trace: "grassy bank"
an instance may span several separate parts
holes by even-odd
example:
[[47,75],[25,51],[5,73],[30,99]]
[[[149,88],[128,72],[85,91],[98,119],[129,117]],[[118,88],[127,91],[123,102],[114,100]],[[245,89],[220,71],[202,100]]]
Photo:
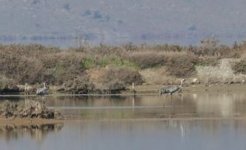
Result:
[[[77,48],[62,49],[55,47],[47,47],[40,45],[33,44],[29,45],[0,45],[0,88],[2,93],[9,90],[23,91],[23,86],[17,86],[27,83],[34,89],[40,86],[41,82],[45,82],[52,86],[54,91],[82,94],[91,93],[116,93],[126,89],[133,84],[140,85],[144,84],[151,85],[178,84],[180,78],[187,78],[187,84],[192,84],[194,77],[200,81],[196,83],[205,83],[203,84],[214,83],[243,82],[246,71],[246,43],[236,43],[232,46],[227,46],[219,44],[212,40],[205,40],[198,46],[160,45],[139,45],[129,44],[118,46],[101,45],[99,46],[84,46]],[[225,77],[224,76],[224,71],[228,71],[228,67],[232,73]],[[226,65],[220,61],[231,58]],[[219,70],[215,75],[214,70]],[[208,71],[212,72],[207,75]],[[222,81],[220,76],[223,76]]]

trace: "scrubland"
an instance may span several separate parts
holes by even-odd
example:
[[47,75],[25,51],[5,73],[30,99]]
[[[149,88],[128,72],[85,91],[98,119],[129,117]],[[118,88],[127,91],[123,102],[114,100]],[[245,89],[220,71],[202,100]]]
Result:
[[[131,43],[118,46],[113,46],[100,44],[99,46],[81,46],[78,48],[69,48],[63,49],[55,47],[48,47],[36,44],[24,45],[13,44],[9,45],[0,45],[0,93],[13,90],[22,91],[19,85],[27,84],[34,87],[39,87],[41,83],[45,82],[56,91],[79,94],[98,93],[117,93],[123,90],[129,89],[133,83],[136,85],[151,85],[178,84],[180,78],[185,78],[187,84],[240,83],[244,83],[246,71],[246,42],[236,43],[230,46],[220,44],[214,40],[203,40],[200,45],[196,46],[164,45],[135,45]],[[193,83],[195,78],[197,83]]]

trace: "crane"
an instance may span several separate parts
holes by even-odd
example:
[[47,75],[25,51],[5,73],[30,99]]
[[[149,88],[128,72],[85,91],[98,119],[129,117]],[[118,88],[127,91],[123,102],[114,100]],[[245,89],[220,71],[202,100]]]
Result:
[[43,86],[42,88],[38,88],[36,91],[36,95],[47,95],[48,93],[48,87],[47,89],[46,84],[44,81]]
[[173,93],[182,91],[182,87],[183,83],[185,80],[186,79],[181,79],[181,81],[180,85],[176,85],[164,86],[159,89],[159,93],[160,95],[164,94],[168,94],[172,95]]

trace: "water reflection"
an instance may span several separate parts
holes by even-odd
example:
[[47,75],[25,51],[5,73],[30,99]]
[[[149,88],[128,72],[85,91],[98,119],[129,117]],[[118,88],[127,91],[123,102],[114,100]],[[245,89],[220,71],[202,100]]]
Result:
[[[146,120],[138,121],[121,121],[123,120],[98,122],[70,123],[66,124],[67,128],[71,133],[69,134],[73,135],[76,133],[79,143],[74,143],[75,148],[81,147],[88,150],[92,149],[113,150],[116,146],[118,150],[128,149],[139,149],[143,150],[154,149],[181,149],[185,150],[196,149],[208,150],[206,149],[216,150],[221,149],[225,150],[234,149],[242,149],[246,146],[245,142],[246,134],[246,122],[242,120],[172,120],[152,121]],[[72,139],[68,141],[68,143],[72,142]]]
[[10,124],[6,125],[0,125],[0,140],[2,140],[9,141],[14,139],[18,140],[19,138],[28,137],[35,140],[39,142],[46,138],[47,135],[53,132],[59,132],[63,128],[63,124],[52,124],[30,125],[19,125]]
[[[246,136],[246,120],[240,117],[246,117],[246,93],[242,92],[206,92],[204,93],[189,93],[181,95],[167,96],[147,96],[125,97],[44,97],[43,99],[49,107],[60,110],[66,116],[76,116],[83,119],[79,121],[65,121],[64,125],[59,126],[55,125],[41,126],[0,126],[0,141],[1,149],[26,149],[26,145],[32,149],[43,149],[48,150],[57,149],[61,150],[70,149],[80,149],[93,150],[97,149],[106,150],[113,150],[117,147],[118,150],[135,149],[147,150],[152,149],[179,149],[188,150],[192,149],[211,150],[229,150],[231,149],[244,150],[246,146],[245,140]],[[19,98],[18,101],[24,102],[25,98]],[[92,120],[83,121],[85,118],[88,118]],[[167,119],[157,119],[155,118],[169,118]],[[107,119],[98,121],[98,119],[103,119]],[[126,118],[133,118],[135,119],[124,119]],[[143,118],[136,120],[135,118]],[[5,98],[1,103],[8,98]]]
[[95,149],[106,150],[116,150],[137,149],[145,150],[154,149],[171,149],[176,150],[180,149],[185,150],[195,149],[208,150],[206,149],[215,150],[229,150],[231,149],[244,150],[246,145],[245,141],[246,135],[246,120],[174,120],[170,120],[158,120],[154,121],[148,120],[132,121],[134,120],[100,121],[69,121],[65,122],[64,127],[57,128],[53,126],[45,126],[38,130],[36,126],[30,126],[22,128],[21,127],[5,126],[0,126],[0,139],[1,149],[15,149],[22,150],[29,149],[52,150],[57,149],[61,150],[74,149],[97,150]]
[[[159,118],[190,117],[220,117],[225,118],[238,117],[242,117],[246,116],[246,109],[244,109],[246,106],[246,93],[242,92],[205,92],[203,93],[189,93],[178,95],[168,96],[170,95],[160,96],[123,96],[113,97],[105,96],[85,97],[87,96],[81,97],[76,96],[74,97],[70,96],[56,97],[43,97],[41,100],[45,101],[48,106],[62,112],[65,117],[77,117],[93,119],[114,118],[120,119],[125,118]],[[23,101],[25,98],[18,98],[18,101]]]

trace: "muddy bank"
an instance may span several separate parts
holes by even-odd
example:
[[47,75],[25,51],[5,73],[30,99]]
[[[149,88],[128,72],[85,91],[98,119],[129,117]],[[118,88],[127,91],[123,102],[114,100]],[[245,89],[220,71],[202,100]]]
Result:
[[[91,96],[110,95],[134,95],[149,94],[154,95],[159,94],[159,89],[164,85],[159,84],[153,85],[143,84],[145,85],[141,85],[135,86],[134,90],[133,91],[131,86],[119,92],[115,93],[108,92],[82,93],[72,93],[62,92],[55,90],[58,87],[50,87],[49,97],[50,96],[74,96],[78,95]],[[215,92],[222,91],[241,91],[246,90],[246,84],[244,83],[221,83],[205,84],[201,83],[197,84],[189,84],[185,83],[183,87],[183,92],[210,92],[217,91]],[[36,95],[35,93],[27,94],[26,94],[22,92],[18,93],[14,92],[9,92],[11,93],[3,94],[0,93],[0,96],[4,97],[7,96],[18,96],[31,97],[35,97]],[[177,85],[179,84],[174,84]]]
[[47,108],[44,102],[40,101],[30,100],[25,100],[25,102],[24,103],[16,102],[11,102],[7,101],[3,103],[0,107],[0,116],[3,118],[31,118],[48,119],[62,119],[63,117],[60,113],[54,110],[50,109]]
[[[210,85],[204,84],[198,84],[190,85],[184,84],[182,92],[185,93],[202,92],[226,92],[230,91],[233,92],[237,92],[241,91],[241,92],[246,90],[246,84],[208,84]],[[131,94],[142,95],[146,94],[155,95],[159,94],[159,90],[162,85],[143,85],[139,86],[136,86],[135,88],[135,92],[131,91],[132,90],[126,91],[125,91],[121,94]]]
[[43,126],[48,125],[62,124],[63,122],[63,118],[64,118],[61,113],[54,110],[50,109],[47,108],[44,102],[32,100],[25,100],[25,102],[13,102],[7,101],[0,105],[0,125],[24,126],[28,127],[38,128],[38,129]]

